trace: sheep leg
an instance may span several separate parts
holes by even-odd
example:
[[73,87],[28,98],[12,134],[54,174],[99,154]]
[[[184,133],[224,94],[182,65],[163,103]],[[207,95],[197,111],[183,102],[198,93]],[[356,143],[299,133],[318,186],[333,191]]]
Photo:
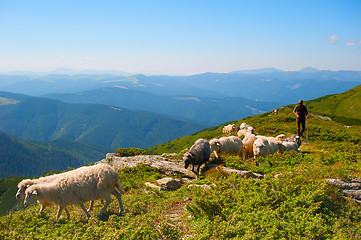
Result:
[[106,200],[105,198],[106,201],[103,207],[98,215],[99,218],[103,215],[105,211],[111,202],[111,197],[109,196],[111,195],[107,196]]
[[40,204],[41,206],[39,212],[39,214],[42,214],[46,206],[42,204]]
[[59,207],[56,218],[58,220],[59,219],[62,212],[63,208],[64,207],[60,206]]
[[89,202],[91,203],[90,204],[88,209],[87,210],[88,212],[92,211],[94,204],[94,200],[93,200]]
[[123,203],[122,202],[121,195],[115,188],[112,192],[113,195],[118,199],[119,207],[120,207],[119,212],[120,213],[124,211]]
[[80,203],[79,205],[83,210],[86,214],[89,219],[91,216],[85,207],[83,203]]
[[64,210],[66,211],[67,218],[69,221],[70,217],[70,214],[67,208],[65,206]]
[[197,174],[197,180],[199,177],[200,165],[197,166],[197,171],[196,176]]

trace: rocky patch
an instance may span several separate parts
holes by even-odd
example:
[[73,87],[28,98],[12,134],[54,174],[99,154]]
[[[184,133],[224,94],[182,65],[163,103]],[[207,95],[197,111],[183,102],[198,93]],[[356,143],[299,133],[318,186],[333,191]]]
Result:
[[331,184],[339,187],[341,192],[345,195],[351,198],[351,200],[355,201],[356,202],[361,203],[361,181],[359,180],[351,180],[350,182],[346,182],[342,180],[338,179],[326,179],[327,182]]

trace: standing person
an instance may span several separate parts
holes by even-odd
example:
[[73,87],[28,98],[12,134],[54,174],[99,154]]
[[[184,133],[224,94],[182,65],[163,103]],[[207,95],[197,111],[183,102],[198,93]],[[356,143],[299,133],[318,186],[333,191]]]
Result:
[[296,120],[297,126],[297,134],[301,137],[305,137],[302,135],[305,129],[305,125],[306,117],[308,118],[308,111],[306,106],[304,105],[303,104],[303,100],[299,100],[298,104],[295,107],[293,111],[293,113],[297,116]]

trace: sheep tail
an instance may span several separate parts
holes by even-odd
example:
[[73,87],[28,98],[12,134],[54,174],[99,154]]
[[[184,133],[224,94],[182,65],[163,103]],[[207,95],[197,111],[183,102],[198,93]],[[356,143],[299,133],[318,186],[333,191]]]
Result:
[[117,181],[115,185],[115,186],[117,189],[121,194],[125,194],[125,192],[120,185],[119,181]]

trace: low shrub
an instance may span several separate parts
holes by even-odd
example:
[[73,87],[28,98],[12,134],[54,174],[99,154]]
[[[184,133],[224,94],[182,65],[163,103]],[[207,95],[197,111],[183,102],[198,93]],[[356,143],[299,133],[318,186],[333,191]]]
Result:
[[117,148],[115,151],[120,154],[120,155],[124,157],[140,155],[144,155],[146,151],[146,150],[138,148],[133,147],[131,148]]

